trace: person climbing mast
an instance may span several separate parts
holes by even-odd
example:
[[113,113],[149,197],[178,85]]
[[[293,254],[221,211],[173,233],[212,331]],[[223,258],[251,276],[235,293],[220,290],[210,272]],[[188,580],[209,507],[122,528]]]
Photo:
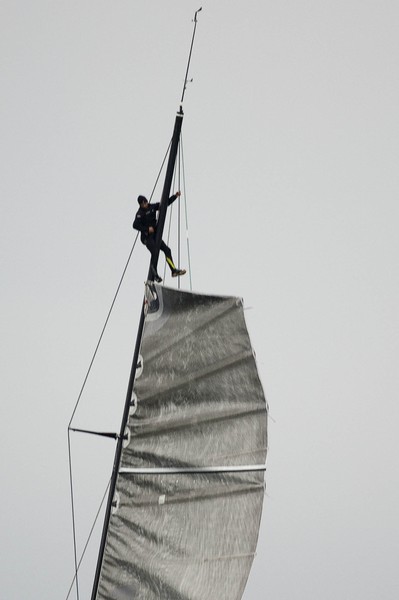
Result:
[[[137,199],[139,204],[139,208],[136,214],[133,224],[133,228],[140,231],[141,242],[147,247],[151,254],[151,268],[154,276],[154,280],[159,283],[163,279],[158,274],[154,260],[154,253],[156,245],[155,241],[157,226],[157,219],[156,214],[160,207],[160,203],[156,203],[150,204],[145,196],[139,195]],[[175,266],[172,256],[171,249],[161,240],[160,250],[164,252],[168,264],[171,270],[172,277],[182,276],[186,273],[186,269],[180,269]],[[180,190],[169,198],[168,202],[168,206],[176,200],[181,194]]]

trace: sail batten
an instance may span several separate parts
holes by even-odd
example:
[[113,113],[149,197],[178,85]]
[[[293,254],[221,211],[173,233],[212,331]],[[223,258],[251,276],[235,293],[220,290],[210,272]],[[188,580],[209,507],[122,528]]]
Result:
[[147,286],[147,312],[140,352],[141,359],[134,386],[134,402],[127,424],[127,437],[118,469],[112,515],[110,519],[96,599],[101,600],[129,599],[161,600],[240,600],[256,549],[264,495],[264,477],[267,442],[267,408],[243,314],[242,300],[232,297],[209,296],[174,290],[152,284]]
[[261,471],[265,471],[267,466],[263,465],[228,466],[196,467],[188,467],[164,468],[160,469],[152,468],[121,468],[119,472],[121,474],[141,474],[139,473],[148,474],[172,474],[203,473],[225,473],[238,472]]

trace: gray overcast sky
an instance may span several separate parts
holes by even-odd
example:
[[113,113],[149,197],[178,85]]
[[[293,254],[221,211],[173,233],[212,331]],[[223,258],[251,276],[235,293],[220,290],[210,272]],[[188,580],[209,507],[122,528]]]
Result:
[[[399,539],[398,366],[398,208],[399,4],[393,0],[203,1],[185,107],[184,144],[193,286],[196,291],[244,296],[248,325],[270,408],[267,492],[257,554],[244,600],[397,600]],[[10,600],[50,600],[65,598],[73,570],[66,429],[94,348],[135,237],[131,228],[138,193],[150,193],[169,140],[182,87],[194,11],[201,5],[190,0],[151,1],[131,0],[2,0],[0,4],[1,84],[1,353],[1,597]],[[119,429],[148,258],[141,245],[135,252],[99,357],[76,417],[76,425],[111,430]],[[108,479],[114,443],[73,437],[79,546],[83,544]],[[82,598],[87,598],[97,547],[92,548],[82,576]]]

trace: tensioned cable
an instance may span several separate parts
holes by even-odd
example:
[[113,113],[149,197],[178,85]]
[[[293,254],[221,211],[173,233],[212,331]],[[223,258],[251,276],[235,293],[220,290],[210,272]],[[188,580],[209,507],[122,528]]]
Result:
[[73,536],[74,554],[75,572],[74,581],[76,581],[77,600],[79,600],[79,593],[78,572],[79,566],[77,560],[76,526],[74,499],[72,465],[71,442],[70,437],[71,425],[85,387],[88,378],[90,373],[109,320],[121,286],[138,238],[138,233],[137,233],[131,250],[120,280],[109,310],[103,327],[88,369],[85,377],[76,403],[68,426],[68,446],[69,468],[70,488],[71,500],[72,520]]
[[73,483],[71,445],[70,437],[71,425],[78,406],[93,364],[95,359],[109,320],[121,286],[138,238],[138,232],[137,234],[130,252],[120,280],[109,310],[102,330],[84,380],[76,403],[68,426],[68,446],[69,468],[71,503],[72,516],[73,538],[74,552],[75,574],[74,581],[76,581],[77,600],[79,600],[78,566],[77,557],[76,528]]
[[[111,479],[110,479],[107,486],[103,496],[99,507],[93,523],[91,528],[85,545],[80,559],[78,565],[78,569],[79,569],[84,557],[89,543],[92,535],[100,513],[109,489]],[[74,577],[72,581],[65,600],[68,600],[72,589],[76,579],[77,574],[75,573]]]
[[[180,229],[181,211],[181,207],[180,196],[178,202],[178,215],[177,219],[178,223],[178,268],[181,269],[181,242]],[[182,186],[180,186],[181,180],[181,146],[179,142],[178,157],[178,185],[180,191]],[[178,289],[180,290],[181,285],[180,281],[181,277],[178,277]]]
[[138,232],[131,249],[125,266],[115,294],[113,299],[98,341],[93,355],[87,372],[85,377],[76,403],[68,426],[69,430],[73,419],[82,395],[85,386],[101,342],[115,303],[122,283],[138,238]]
[[[68,427],[69,430],[76,411],[89,375],[101,342],[110,317],[122,284],[125,275],[138,238],[139,232],[137,232],[132,248],[130,252],[119,283],[110,308],[97,344],[79,394]],[[158,174],[149,199],[151,200],[157,185],[159,179],[171,145],[171,141],[170,141]]]
[[75,518],[74,497],[73,485],[72,468],[71,446],[70,439],[70,430],[68,426],[68,446],[69,468],[70,490],[71,502],[72,520],[73,538],[74,556],[74,560],[75,572],[74,581],[76,581],[76,588],[77,600],[79,600],[79,593],[78,570],[77,554],[76,533],[76,522]]
[[[190,283],[190,291],[192,291],[191,255],[190,251],[189,236],[188,218],[186,185],[184,155],[182,133],[181,135],[179,145],[178,179],[178,189],[181,190],[181,184],[183,184],[184,207],[185,227],[187,250],[188,267]],[[178,200],[178,230],[177,234],[178,240],[178,267],[181,268],[181,210],[180,197]],[[167,241],[167,245],[170,246],[171,229],[172,225],[173,209],[174,205],[172,204],[169,210],[169,215]],[[163,277],[165,280],[166,272],[166,264],[164,265]],[[176,175],[176,170],[174,174],[173,186],[175,185]],[[180,278],[178,278],[178,287],[180,290]]]
[[[103,337],[118,295],[134,250],[138,239],[139,232],[137,232],[133,245],[131,249],[115,294],[113,299],[98,341],[86,374],[76,402],[68,425],[68,450],[69,468],[70,490],[71,500],[72,522],[73,535],[74,557],[75,572],[74,581],[76,584],[77,600],[79,600],[79,592],[78,571],[79,567],[77,559],[76,526],[74,499],[74,494],[72,470],[71,439],[70,438],[71,424],[79,404],[101,342]],[[150,197],[150,201],[153,195],[171,146],[171,139],[160,168],[152,191]]]
[[186,185],[185,170],[184,155],[183,138],[181,134],[180,145],[181,143],[182,165],[182,175],[183,185],[184,201],[184,205],[186,232],[187,250],[188,262],[188,267],[190,282],[190,291],[192,291],[192,277],[191,260],[189,240],[188,214],[187,207],[187,198]]
[[[74,543],[75,561],[75,576],[77,595],[77,599],[79,600],[78,577],[78,570],[76,546],[76,530],[75,525],[73,481],[72,476],[72,466],[70,442],[70,427],[75,414],[89,374],[101,341],[113,307],[133,251],[137,241],[138,233],[131,251],[119,285],[113,301],[104,326],[98,342],[92,359],[72,414],[68,427],[68,449],[69,455],[70,477],[72,511]],[[197,15],[202,9],[202,7],[195,12],[194,21],[194,28],[185,78],[183,88],[181,99],[181,104],[183,103],[184,95],[188,80],[188,75],[190,63],[197,23]],[[166,154],[156,181],[152,192],[150,198],[151,199],[158,181],[164,163],[169,150],[169,148]],[[172,139],[169,145],[170,148],[172,141]]]
[[[168,227],[167,244],[169,247],[170,242],[170,238],[172,219],[173,209],[173,205],[172,205],[169,211],[169,220]],[[165,282],[166,274],[166,261],[165,261],[163,273],[163,279]]]
[[[167,246],[170,246],[170,240],[172,223],[173,211],[174,204],[171,204],[168,214],[169,214],[168,230],[167,239]],[[176,166],[173,174],[172,189],[173,190],[175,189],[176,181]],[[166,276],[166,261],[165,261],[163,273],[163,279],[165,282]],[[180,192],[180,186],[178,189],[179,189]],[[179,202],[179,198],[177,201]]]
[[[166,245],[170,247],[170,233],[172,229],[173,203],[169,209],[169,213],[168,234],[166,240]],[[176,171],[176,169],[173,173],[172,189],[175,189]],[[166,259],[163,268],[163,279],[165,283],[166,277]]]

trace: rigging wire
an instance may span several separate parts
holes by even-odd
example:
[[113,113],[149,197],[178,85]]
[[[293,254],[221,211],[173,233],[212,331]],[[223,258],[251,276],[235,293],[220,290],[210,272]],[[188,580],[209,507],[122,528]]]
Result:
[[[77,600],[79,600],[79,591],[78,572],[80,564],[77,560],[76,525],[73,478],[72,459],[70,431],[72,430],[71,426],[89,376],[111,315],[113,309],[123,281],[140,233],[138,231],[131,249],[116,291],[109,310],[99,338],[89,365],[69,422],[67,431],[68,437],[68,455],[69,469],[70,491],[71,502],[72,522],[73,543],[74,551],[74,561],[75,571],[74,582],[76,582],[76,586]],[[150,201],[153,195],[169,152],[171,146],[172,140],[170,140],[150,196]]]
[[[106,547],[107,534],[110,521],[112,506],[112,497],[116,489],[117,473],[120,463],[122,455],[122,447],[121,440],[124,428],[127,422],[129,405],[134,384],[135,376],[135,371],[137,368],[140,344],[142,339],[145,316],[145,304],[143,303],[142,311],[140,321],[136,342],[125,405],[121,427],[121,431],[115,455],[113,472],[111,480],[105,517],[93,588],[92,593],[93,600],[97,595],[101,573],[101,565]],[[195,12],[195,23],[186,75],[181,101],[180,109],[176,117],[174,130],[163,192],[163,198],[166,202],[166,189],[171,185],[178,147],[179,136],[181,129],[183,113],[182,108],[182,104],[187,81],[187,76],[189,68],[197,21],[197,14],[202,8]],[[166,213],[166,207],[162,205],[159,219],[160,221],[160,226],[156,236],[155,267],[157,264],[159,250]],[[149,279],[151,272],[151,266],[149,272]]]
[[[77,566],[79,569],[84,557],[92,535],[104,502],[107,495],[111,480],[110,479],[104,493],[93,523],[91,528],[81,556],[79,562]],[[74,584],[77,577],[77,571],[76,571],[72,581],[65,600],[68,600],[69,597]]]
[[[178,189],[181,191],[184,198],[184,210],[185,228],[189,277],[190,283],[190,292],[193,288],[192,284],[191,261],[191,256],[189,238],[188,213],[187,206],[187,195],[186,186],[185,167],[183,141],[182,133],[181,135],[179,144],[177,174],[175,169],[173,183],[173,190],[175,187],[176,176],[178,179]],[[179,197],[178,202],[177,233],[178,244],[177,242],[178,267],[181,268],[181,249],[182,245],[181,236],[181,224],[182,216],[180,199]],[[173,212],[174,204],[172,204],[169,210],[168,230],[167,239],[167,244],[169,247],[170,243],[173,217]],[[163,278],[165,281],[166,273],[166,263],[164,263]],[[180,290],[180,278],[178,278],[178,287]]]
[[[180,196],[178,199],[178,215],[177,220],[178,226],[178,230],[177,234],[178,238],[178,268],[181,269],[181,249],[180,226],[180,219],[181,207]],[[181,183],[180,173],[181,175],[181,146],[179,142],[178,155],[178,187],[181,191],[180,181]],[[178,289],[180,290],[181,285],[180,281],[180,277],[178,277]]]
[[188,268],[190,283],[190,291],[192,291],[192,278],[191,259],[189,239],[188,215],[187,206],[187,198],[186,185],[185,170],[184,153],[183,138],[182,134],[180,139],[182,159],[181,164],[182,162],[182,177],[183,185],[184,207],[185,218],[186,234],[187,250],[188,264]]
[[68,446],[69,468],[70,490],[71,501],[72,519],[74,553],[75,573],[77,600],[79,600],[78,566],[77,559],[76,526],[74,499],[73,476],[70,431],[72,422],[77,409],[96,356],[108,323],[119,292],[132,255],[136,245],[138,237],[138,232],[131,249],[125,266],[115,294],[110,307],[98,341],[86,374],[73,411],[70,420],[67,431],[68,435]]
[[[169,220],[168,227],[167,244],[169,247],[170,242],[171,226],[172,222],[173,206],[172,204],[169,210]],[[164,264],[163,275],[163,279],[165,282],[166,274],[166,260]]]
[[[179,144],[178,157],[178,161],[177,166],[174,172],[173,184],[172,186],[174,190],[176,186],[175,182],[177,177],[178,183],[177,187],[181,192],[181,184],[183,178],[183,195],[185,196],[185,188],[184,165],[183,155],[182,136],[181,136]],[[181,219],[182,221],[181,201],[178,197],[177,234],[177,262],[178,268],[181,268],[181,255],[182,257],[181,249],[182,245],[181,238]],[[169,210],[168,232],[167,237],[167,244],[169,247],[170,243],[173,216],[173,210],[174,204],[172,204]],[[184,206],[186,229],[186,236],[188,236],[188,226],[187,203],[186,196],[184,198]],[[190,287],[190,291],[192,291],[192,283],[190,263],[190,254],[189,243],[187,246],[187,251],[189,267]],[[166,273],[166,263],[164,263],[163,278],[165,281]],[[180,289],[181,285],[179,276],[178,281],[178,289]]]
[[[172,224],[173,210],[174,205],[172,203],[169,209],[169,217],[168,230],[167,241],[167,245],[170,246],[170,240]],[[175,189],[176,175],[176,167],[173,174],[172,188],[173,190]],[[166,260],[164,264],[163,277],[164,282],[166,278]],[[179,202],[179,198],[177,201]]]
[[77,554],[76,531],[76,521],[75,517],[74,496],[73,486],[72,465],[71,447],[70,436],[70,429],[68,426],[68,446],[69,468],[70,491],[71,503],[72,519],[73,537],[74,559],[75,572],[74,581],[76,581],[76,590],[77,600],[79,600],[79,592],[78,569]]
[[109,310],[97,344],[90,363],[75,405],[68,427],[70,430],[72,422],[80,401],[83,392],[93,364],[95,359],[106,328],[123,281],[126,272],[132,255],[136,245],[138,237],[138,232],[131,249],[125,266],[115,294],[113,299]]

